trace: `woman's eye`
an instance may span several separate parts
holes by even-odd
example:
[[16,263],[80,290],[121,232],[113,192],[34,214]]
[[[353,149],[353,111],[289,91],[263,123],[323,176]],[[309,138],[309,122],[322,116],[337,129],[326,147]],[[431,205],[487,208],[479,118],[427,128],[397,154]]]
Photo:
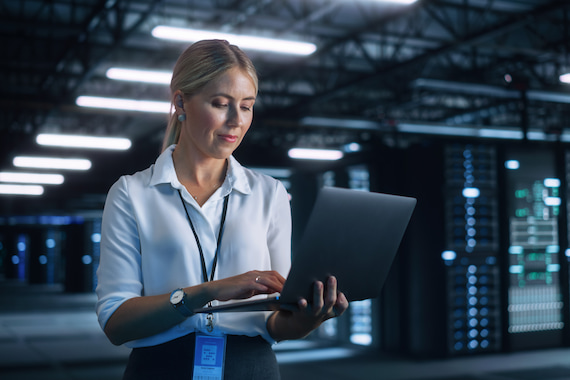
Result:
[[227,107],[227,104],[223,103],[213,103],[213,106],[217,108],[223,108]]
[[241,106],[242,110],[247,111],[249,111],[253,108],[249,106],[242,106],[242,108]]

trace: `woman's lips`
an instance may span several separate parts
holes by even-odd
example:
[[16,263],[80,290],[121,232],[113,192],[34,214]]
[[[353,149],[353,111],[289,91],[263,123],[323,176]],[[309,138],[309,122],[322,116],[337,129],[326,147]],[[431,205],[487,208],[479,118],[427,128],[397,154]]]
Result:
[[227,142],[234,143],[237,141],[238,137],[234,135],[219,135],[220,138]]

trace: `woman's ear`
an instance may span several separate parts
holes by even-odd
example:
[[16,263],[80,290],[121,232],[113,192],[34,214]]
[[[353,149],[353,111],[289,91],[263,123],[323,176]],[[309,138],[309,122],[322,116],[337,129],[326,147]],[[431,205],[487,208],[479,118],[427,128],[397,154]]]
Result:
[[181,90],[177,90],[174,94],[174,104],[175,106],[183,111],[184,109],[184,95]]

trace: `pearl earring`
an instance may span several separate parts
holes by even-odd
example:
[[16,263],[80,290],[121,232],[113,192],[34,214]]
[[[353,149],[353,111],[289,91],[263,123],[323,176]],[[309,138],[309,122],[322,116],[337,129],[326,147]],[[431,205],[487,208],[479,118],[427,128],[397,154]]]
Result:
[[184,114],[179,114],[181,115],[177,115],[179,116],[177,117],[180,122],[182,122],[186,120],[186,115]]

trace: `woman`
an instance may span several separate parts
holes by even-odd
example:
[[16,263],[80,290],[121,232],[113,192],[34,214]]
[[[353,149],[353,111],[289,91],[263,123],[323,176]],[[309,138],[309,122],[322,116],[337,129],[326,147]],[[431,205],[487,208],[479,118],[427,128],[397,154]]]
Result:
[[240,49],[224,41],[210,40],[195,43],[182,53],[175,66],[171,83],[173,113],[167,129],[162,153],[152,167],[131,176],[123,176],[110,188],[103,216],[100,265],[98,269],[97,314],[103,330],[113,344],[133,347],[124,379],[163,378],[189,378],[193,375],[213,375],[239,379],[250,378],[279,379],[278,367],[270,345],[277,341],[304,337],[326,320],[343,313],[349,305],[345,296],[337,291],[334,276],[326,284],[315,282],[313,304],[300,299],[298,311],[227,313],[193,315],[192,310],[206,305],[280,292],[290,265],[291,215],[286,191],[279,181],[242,167],[232,155],[251,125],[258,87],[256,71],[251,61]]

